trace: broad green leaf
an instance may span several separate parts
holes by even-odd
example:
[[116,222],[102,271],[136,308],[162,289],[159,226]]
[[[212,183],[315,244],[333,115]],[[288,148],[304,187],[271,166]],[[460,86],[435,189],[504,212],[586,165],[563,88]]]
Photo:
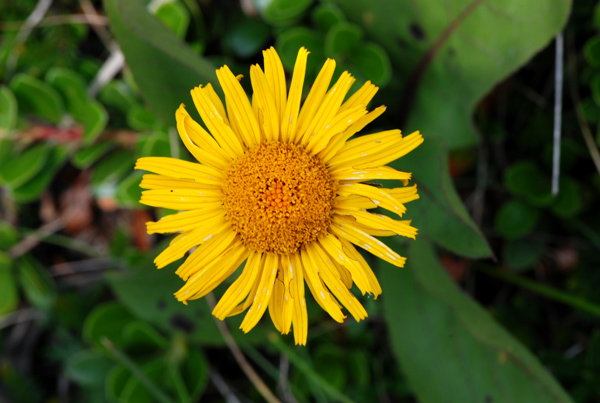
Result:
[[73,156],[71,159],[72,164],[80,169],[85,169],[89,167],[105,154],[112,148],[115,147],[115,144],[111,142],[103,142],[96,144],[79,149]]
[[115,365],[113,361],[104,354],[91,350],[83,350],[67,358],[65,369],[65,375],[80,386],[86,386],[91,387],[103,385],[109,372]]
[[0,251],[0,316],[2,316],[13,311],[17,306],[19,301],[16,283],[12,270],[12,260],[9,255]]
[[45,164],[38,174],[24,184],[14,189],[13,190],[12,194],[15,200],[21,203],[28,203],[36,200],[49,185],[54,178],[54,176],[68,158],[69,150],[68,146],[64,145],[58,145],[51,148]]
[[52,148],[49,144],[40,142],[33,145],[22,152],[14,152],[6,156],[4,162],[0,168],[0,184],[4,184],[12,188],[16,188],[22,185],[31,179],[40,172],[44,165]]
[[354,24],[346,22],[339,22],[331,27],[328,31],[325,38],[325,52],[329,55],[334,56],[347,53],[353,49],[358,47],[363,38],[363,32],[361,28]]
[[199,57],[168,28],[155,17],[149,14],[139,1],[131,1],[104,0],[104,5],[110,21],[111,28],[117,39],[142,94],[164,125],[175,126],[175,112],[181,103],[192,104],[190,90],[199,85],[217,82],[214,67]]
[[394,352],[418,400],[424,403],[450,402],[471,403],[492,402],[565,403],[572,401],[560,386],[534,356],[490,317],[488,313],[456,286],[439,263],[432,245],[423,241],[411,242],[406,268],[398,268],[382,262],[383,304]]
[[18,107],[17,102],[13,93],[7,86],[1,85],[0,88],[0,137],[2,137],[7,133],[14,128],[17,120],[17,115]]
[[[182,331],[186,332],[191,340],[210,345],[220,345],[224,343],[207,303],[204,299],[190,301],[187,306],[173,298],[173,293],[183,286],[184,282],[173,272],[181,262],[174,263],[158,271],[152,262],[153,257],[144,260],[128,273],[120,272],[114,272],[107,275],[110,286],[117,297],[137,318],[147,321],[165,332]],[[266,340],[264,327],[259,325],[246,335],[238,328],[244,315],[239,315],[225,320],[234,338],[241,343],[260,343]],[[151,255],[155,256],[159,251]]]
[[108,302],[94,309],[87,317],[83,325],[83,339],[88,343],[98,348],[103,352],[105,349],[101,342],[104,337],[110,340],[116,347],[121,347],[125,344],[125,340],[123,332],[125,326],[134,320],[134,318],[129,311],[121,304],[114,302]]
[[581,184],[577,181],[567,176],[562,175],[559,182],[559,192],[555,199],[553,204],[551,207],[552,211],[558,216],[562,218],[571,218],[578,214],[583,209],[583,198]]
[[56,124],[60,123],[63,116],[64,110],[63,102],[58,92],[48,84],[31,76],[24,74],[18,74],[10,81],[10,88],[13,92],[17,100],[21,112],[26,114],[31,113],[51,123]]
[[[180,377],[190,396],[190,401],[197,401],[206,387],[209,379],[210,369],[208,361],[200,349],[192,348],[186,353],[184,360],[178,366],[176,371],[171,371],[174,377]],[[174,383],[180,380],[174,379]]]
[[497,213],[495,219],[495,229],[499,234],[508,239],[516,239],[524,236],[530,233],[535,227],[540,219],[541,211],[538,209],[518,200],[510,200],[503,205]]
[[[125,384],[122,390],[118,401],[122,403],[145,403],[155,401],[153,394],[149,391],[145,385],[141,383],[139,379],[132,374]],[[165,381],[165,374],[167,371],[167,362],[161,357],[139,366],[144,375],[152,382],[157,385]]]
[[16,265],[20,284],[25,296],[31,305],[39,309],[48,310],[52,307],[56,298],[57,290],[53,280],[45,267],[44,267],[34,258],[29,255],[25,255],[16,262]]
[[[425,0],[414,2],[399,0],[375,0],[371,1],[353,0],[336,0],[350,21],[363,24],[370,38],[385,48],[391,59],[393,70],[403,78],[409,90],[395,96],[399,103],[388,105],[393,113],[405,113],[402,108],[411,107],[410,114],[405,128],[411,130],[420,129],[432,142],[444,137],[450,149],[474,145],[478,140],[472,120],[472,112],[478,101],[498,83],[527,62],[534,54],[547,45],[564,26],[570,11],[571,0],[510,0],[504,1],[450,0],[442,4],[436,0]],[[431,57],[429,66],[412,75],[428,52]]]
[[473,222],[456,192],[448,171],[448,159],[444,149],[441,144],[426,139],[424,143],[407,155],[390,164],[400,170],[413,173],[414,181],[417,185],[420,198],[407,204],[407,217],[413,220],[412,225],[419,229],[418,238],[426,238],[458,254],[474,258],[479,258],[491,256],[492,252],[482,233]]
[[155,350],[160,349],[164,350],[169,348],[169,341],[159,333],[149,324],[147,322],[138,320],[128,323],[123,329],[123,337],[125,344],[131,349],[150,348]]

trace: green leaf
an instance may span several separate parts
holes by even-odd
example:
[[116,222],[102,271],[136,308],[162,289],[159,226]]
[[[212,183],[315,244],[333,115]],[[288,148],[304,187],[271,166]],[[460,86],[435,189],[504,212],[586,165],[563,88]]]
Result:
[[108,119],[108,114],[102,105],[98,102],[92,99],[87,95],[85,82],[81,76],[76,72],[65,68],[53,68],[46,74],[46,80],[56,88],[65,97],[68,112],[72,115],[75,120],[84,126],[84,143],[89,144],[93,142],[103,130],[107,123]]
[[352,50],[348,55],[351,62],[355,66],[369,79],[378,86],[386,86],[390,81],[392,73],[392,67],[388,55],[382,47],[374,43],[367,43]]
[[12,261],[9,255],[0,251],[0,317],[15,310],[19,301],[16,283],[12,270]]
[[83,325],[83,339],[88,343],[100,349],[100,351],[106,351],[101,342],[103,337],[108,338],[116,347],[122,347],[125,343],[125,338],[123,332],[124,327],[135,319],[123,305],[115,302],[108,302],[94,309],[87,317]]
[[267,42],[270,37],[270,27],[261,21],[256,19],[245,19],[239,23],[234,25],[227,33],[223,41],[233,52],[238,58],[247,58],[256,54],[266,47]]
[[504,183],[507,189],[515,195],[524,197],[531,205],[539,207],[550,205],[553,201],[553,197],[551,193],[551,184],[549,179],[533,161],[522,161],[512,165],[505,171]]
[[17,113],[18,109],[17,102],[13,93],[7,86],[1,85],[0,88],[0,137],[9,132],[14,128],[17,120]]
[[12,193],[15,200],[20,203],[28,203],[38,199],[44,190],[46,190],[54,178],[56,173],[68,158],[69,150],[68,146],[64,145],[58,145],[51,148],[44,166],[38,174],[24,184],[14,189]]
[[291,25],[301,18],[311,5],[314,0],[271,0],[264,3],[269,4],[262,10],[263,18],[269,23],[276,26],[287,26]]
[[150,111],[146,108],[142,106],[136,105],[129,110],[127,114],[127,123],[132,129],[140,131],[151,130],[159,125],[158,121],[155,115]]
[[74,166],[80,169],[85,169],[89,167],[105,154],[112,148],[115,147],[115,143],[111,142],[103,142],[96,144],[79,149],[73,156],[71,160]]
[[206,387],[209,379],[210,369],[208,361],[200,349],[193,348],[188,351],[183,362],[178,367],[178,371],[173,375],[175,376],[179,375],[184,384],[191,397],[190,401],[197,401]]
[[139,186],[144,174],[145,173],[137,171],[130,174],[129,176],[119,183],[115,196],[116,201],[123,207],[138,208],[142,207],[139,202],[142,190]]
[[110,26],[118,41],[142,94],[152,109],[165,125],[175,126],[175,112],[181,103],[191,104],[190,90],[200,84],[217,83],[214,67],[204,60],[200,58],[169,29],[153,16],[137,1],[104,0],[104,4],[110,22]]
[[499,234],[508,239],[516,239],[524,236],[533,231],[539,220],[541,214],[540,210],[536,208],[517,200],[510,200],[501,207],[495,218],[495,229]]
[[8,250],[18,242],[19,236],[17,230],[9,223],[3,220],[0,220],[0,250]]
[[148,136],[140,136],[138,144],[139,153],[141,157],[171,157],[171,146],[168,133],[165,133],[160,131],[156,131]]
[[20,153],[14,152],[6,157],[4,163],[0,168],[0,184],[4,184],[12,188],[16,188],[24,184],[38,174],[43,167],[52,148],[48,143],[36,143]]
[[98,99],[104,104],[115,109],[125,116],[130,109],[137,104],[136,98],[135,97],[128,86],[123,81],[117,80],[113,80],[102,88],[98,95]]
[[543,254],[544,250],[544,246],[541,242],[531,239],[526,240],[522,239],[517,240],[510,240],[505,243],[503,249],[503,262],[510,268],[516,271],[522,271],[533,267],[535,263],[539,261]]
[[585,58],[589,64],[595,67],[600,67],[600,37],[598,35],[588,40],[585,44],[583,51]]
[[108,374],[115,365],[114,362],[105,355],[92,350],[83,350],[66,359],[65,372],[66,377],[80,386],[95,387],[101,386],[104,384]]
[[100,161],[94,168],[91,180],[92,184],[97,186],[103,184],[117,181],[133,169],[135,163],[135,159],[131,152],[132,151],[120,149],[111,153]]
[[[347,53],[353,49],[357,48],[363,39],[363,32],[361,28],[354,24],[346,22],[339,22],[331,27],[327,33],[325,39],[325,53],[331,56],[334,56]],[[389,59],[387,59],[388,66],[389,68]]]
[[565,219],[574,217],[583,209],[582,194],[582,189],[580,183],[569,177],[564,175],[560,177],[559,186],[559,192],[551,208],[554,213],[558,216]]
[[13,92],[17,100],[20,110],[26,114],[31,113],[51,123],[56,124],[60,123],[63,116],[64,110],[63,102],[58,92],[48,84],[33,77],[25,74],[18,74],[10,81],[10,88]]
[[[472,113],[479,100],[497,84],[530,60],[532,56],[548,44],[566,23],[571,7],[571,0],[555,0],[550,4],[547,0],[513,1],[496,2],[492,7],[485,1],[448,0],[441,8],[438,0],[424,0],[416,2],[409,2],[402,0],[336,0],[348,19],[364,26],[369,38],[385,48],[391,59],[393,69],[409,86],[409,91],[395,96],[396,104],[388,104],[391,113],[403,113],[406,106],[412,107],[405,129],[411,131],[420,129],[429,141],[437,141],[443,137],[451,150],[476,144],[479,140],[472,121]],[[426,69],[422,64],[418,74],[412,75],[427,55],[430,61]]]
[[448,169],[448,157],[442,145],[433,141],[426,140],[418,148],[390,165],[402,171],[413,172],[415,182],[419,191],[420,198],[408,204],[406,217],[413,219],[412,225],[419,229],[419,238],[424,237],[458,254],[474,258],[491,257],[492,252],[484,236],[472,220],[455,190]]
[[16,266],[18,271],[19,281],[26,298],[33,307],[45,310],[49,310],[53,305],[57,295],[56,287],[53,280],[47,270],[35,259],[29,255],[25,255],[16,262]]
[[302,46],[311,52],[307,60],[306,77],[305,81],[309,82],[312,78],[316,77],[318,67],[324,62],[325,58],[323,40],[323,36],[305,27],[294,27],[286,30],[279,35],[276,42],[276,48],[284,66],[289,71],[293,70],[298,51]]
[[129,322],[123,329],[123,337],[125,344],[131,348],[137,349],[142,348],[160,349],[164,350],[169,348],[169,341],[159,333],[150,325],[146,321],[137,321]]
[[180,38],[184,38],[186,34],[190,21],[190,15],[187,9],[182,4],[175,0],[162,3],[155,12],[156,17],[169,28]]
[[572,401],[559,385],[533,355],[491,318],[488,313],[457,287],[438,262],[433,247],[428,242],[419,241],[411,243],[406,267],[401,269],[382,262],[382,278],[384,311],[394,352],[418,400],[422,402],[455,402],[468,403],[495,402],[564,403]]
[[335,4],[331,3],[325,3],[317,6],[312,13],[312,19],[313,23],[317,26],[317,28],[321,33],[326,34],[331,27],[345,20],[344,14],[342,12]]
[[[224,342],[206,301],[202,300],[191,301],[187,306],[173,298],[173,293],[183,286],[184,282],[174,273],[175,269],[181,262],[174,263],[158,271],[152,262],[155,254],[140,262],[130,273],[114,272],[106,276],[113,291],[121,302],[139,319],[144,320],[156,326],[167,333],[186,331],[190,339],[200,343],[212,345],[223,345]],[[246,335],[239,328],[243,315],[227,319],[228,326],[234,338],[240,343],[262,343],[266,340],[264,327],[259,325]]]

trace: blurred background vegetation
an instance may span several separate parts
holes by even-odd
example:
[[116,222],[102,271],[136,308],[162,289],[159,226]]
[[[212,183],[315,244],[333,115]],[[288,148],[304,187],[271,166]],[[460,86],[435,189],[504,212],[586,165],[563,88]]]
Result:
[[[0,400],[20,402],[133,402],[260,401],[259,384],[244,374],[249,365],[281,401],[482,402],[600,402],[600,235],[600,131],[600,7],[595,0],[535,0],[523,1],[463,0],[406,2],[402,0],[154,0],[23,0],[0,3]],[[139,206],[141,172],[132,171],[136,157],[171,156],[190,159],[174,129],[174,112],[180,102],[191,105],[190,88],[217,80],[213,69],[227,63],[249,91],[249,64],[262,63],[261,49],[276,47],[289,74],[300,46],[310,49],[307,83],[312,81],[327,56],[338,60],[336,75],[347,69],[358,79],[355,88],[368,79],[381,87],[371,108],[385,103],[387,111],[368,132],[400,128],[406,133],[421,129],[426,143],[394,165],[413,174],[422,199],[410,204],[408,215],[421,234],[415,243],[390,242],[410,260],[402,270],[369,258],[385,289],[378,301],[361,297],[370,316],[365,322],[336,324],[308,298],[310,327],[308,347],[293,347],[293,337],[279,335],[267,319],[246,336],[237,330],[241,318],[227,319],[225,327],[214,322],[205,299],[183,306],[171,296],[182,284],[171,266],[156,271],[151,261],[170,239],[145,234],[145,223],[169,212]],[[555,76],[555,35],[564,32],[562,127],[559,194],[551,195]]]

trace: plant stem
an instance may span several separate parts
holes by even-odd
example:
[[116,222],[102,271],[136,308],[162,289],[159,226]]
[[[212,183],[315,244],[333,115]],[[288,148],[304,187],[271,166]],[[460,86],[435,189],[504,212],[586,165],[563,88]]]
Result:
[[573,308],[596,316],[600,316],[600,306],[581,298],[573,296],[569,294],[556,289],[522,277],[504,270],[478,265],[476,269],[493,277],[501,279],[530,291],[548,298],[555,301],[560,302]]

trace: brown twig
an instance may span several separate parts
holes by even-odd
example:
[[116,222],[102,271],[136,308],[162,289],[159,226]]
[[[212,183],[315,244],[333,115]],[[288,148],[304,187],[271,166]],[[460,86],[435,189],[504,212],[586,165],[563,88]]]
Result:
[[[98,15],[76,14],[70,14],[68,15],[63,15],[49,16],[44,18],[36,25],[37,27],[70,24],[82,24],[94,26],[108,26],[108,20],[106,17]],[[0,22],[0,31],[15,31],[20,30],[26,22],[20,21],[18,22]]]
[[56,219],[44,225],[34,232],[30,234],[24,238],[18,243],[10,249],[8,253],[11,257],[16,258],[21,256],[26,253],[33,248],[45,237],[58,231],[64,227],[64,221],[60,218]]
[[[265,400],[270,403],[281,403],[279,399],[274,395],[246,359],[240,348],[236,343],[224,322],[216,318],[214,318],[218,328],[235,359],[240,367]],[[210,292],[206,297],[207,302],[212,311],[216,304],[214,296]]]

